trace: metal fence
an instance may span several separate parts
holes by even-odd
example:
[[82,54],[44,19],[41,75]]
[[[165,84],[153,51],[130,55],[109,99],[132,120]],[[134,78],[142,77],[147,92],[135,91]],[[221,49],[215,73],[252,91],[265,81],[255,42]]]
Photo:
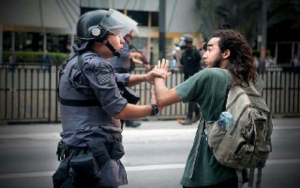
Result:
[[[36,64],[28,64],[24,65],[13,66],[7,65],[0,65],[0,123],[5,124],[13,123],[38,122],[60,122],[60,117],[59,104],[56,97],[56,90],[58,79],[58,71],[59,67],[54,65],[50,66],[43,66]],[[299,86],[300,79],[299,75],[300,71],[295,69],[282,69],[277,67],[264,71],[261,75],[265,82],[265,87],[263,95],[270,109],[275,116],[300,116],[300,84]],[[175,119],[184,117],[187,110],[187,104],[179,103],[167,107],[155,118],[160,119]],[[149,104],[151,96],[150,91],[153,86],[148,83],[143,83],[133,88],[141,97],[139,104]],[[179,72],[175,72],[167,80],[167,86],[171,88],[183,82],[183,74]],[[132,74],[140,74],[145,73],[145,70],[135,70]],[[153,119],[153,117],[148,117],[144,119]]]

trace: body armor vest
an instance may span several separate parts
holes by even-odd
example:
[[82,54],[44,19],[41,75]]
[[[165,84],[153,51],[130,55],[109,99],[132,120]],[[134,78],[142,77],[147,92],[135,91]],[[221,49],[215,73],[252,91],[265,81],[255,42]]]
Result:
[[62,139],[67,145],[79,147],[85,147],[87,142],[94,138],[102,138],[104,143],[109,142],[112,140],[120,140],[122,130],[120,120],[110,117],[102,108],[101,104],[96,97],[92,89],[89,85],[89,83],[78,63],[81,57],[83,62],[87,62],[94,58],[99,61],[104,61],[94,53],[88,52],[89,53],[84,53],[80,56],[76,55],[70,58],[61,68],[58,90],[58,98],[61,103],[60,108],[61,116],[61,120],[63,131],[61,134]]

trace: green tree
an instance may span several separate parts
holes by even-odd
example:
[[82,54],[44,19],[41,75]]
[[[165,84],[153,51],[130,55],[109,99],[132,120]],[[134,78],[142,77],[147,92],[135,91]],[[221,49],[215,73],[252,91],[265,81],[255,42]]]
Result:
[[[261,34],[262,0],[242,0],[244,1],[236,0],[195,0],[198,10],[199,18],[201,22],[198,32],[203,33],[205,37],[210,37],[213,31],[223,24],[229,24],[233,28],[241,32],[246,38],[251,46],[254,47],[256,38]],[[274,25],[289,19],[294,19],[295,21],[294,27],[300,28],[299,17],[299,12],[296,5],[299,7],[299,0],[267,0],[268,8],[268,28]]]
[[252,47],[255,43],[255,40],[257,37],[259,26],[259,18],[261,13],[260,0],[245,0],[241,1],[235,0],[225,0],[221,1],[217,0],[196,0],[196,4],[199,9],[199,15],[202,22],[199,29],[199,32],[204,33],[205,36],[209,36],[218,27],[223,24],[229,24],[233,28],[243,33]]

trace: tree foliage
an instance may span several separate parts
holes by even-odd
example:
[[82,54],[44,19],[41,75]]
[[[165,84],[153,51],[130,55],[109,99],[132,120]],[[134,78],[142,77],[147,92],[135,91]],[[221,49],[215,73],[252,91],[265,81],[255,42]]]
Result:
[[[261,32],[261,19],[262,15],[261,12],[262,0],[242,0],[244,1],[236,0],[195,0],[198,10],[199,18],[201,23],[199,27],[198,32],[203,33],[205,37],[210,37],[213,31],[223,24],[229,24],[231,27],[240,32],[245,36],[251,46],[253,47],[258,36]],[[277,0],[266,0],[268,7],[268,27],[272,26],[286,20],[294,19],[295,21],[294,27],[299,27],[299,12],[296,5],[299,0],[283,0],[285,1]]]

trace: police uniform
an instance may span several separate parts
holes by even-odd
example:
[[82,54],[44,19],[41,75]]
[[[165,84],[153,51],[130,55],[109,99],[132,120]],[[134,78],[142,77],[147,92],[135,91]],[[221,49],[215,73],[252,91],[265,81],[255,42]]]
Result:
[[[77,188],[96,187],[116,187],[128,183],[126,171],[120,160],[125,153],[122,141],[122,126],[120,120],[113,118],[125,108],[129,100],[123,98],[118,87],[124,88],[127,84],[129,80],[130,74],[121,74],[115,73],[111,64],[98,55],[93,49],[94,42],[101,43],[110,50],[112,56],[120,56],[120,52],[112,45],[108,39],[108,35],[114,35],[122,37],[135,27],[138,23],[127,16],[116,10],[110,9],[108,10],[96,10],[87,12],[80,17],[77,24],[77,37],[80,41],[80,45],[73,45],[75,55],[69,58],[62,66],[59,76],[58,99],[61,103],[60,108],[62,128],[61,137],[56,151],[60,165],[52,176],[54,188],[62,188],[73,187]],[[159,112],[157,105],[152,104],[152,110],[151,115],[155,115]],[[125,89],[121,93],[128,98],[136,101],[136,97],[129,97],[124,93],[131,93]]]
[[[110,158],[102,164],[94,164],[94,168],[100,167],[99,172],[95,172],[92,176],[97,179],[96,186],[116,186],[128,183],[125,169],[119,159],[110,159],[115,157],[110,156],[112,151],[116,145],[120,147],[116,150],[122,150],[122,130],[120,120],[112,117],[123,111],[128,101],[121,96],[117,83],[126,85],[129,78],[130,74],[119,74],[115,73],[112,65],[103,59],[98,54],[88,51],[80,56],[76,55],[66,64],[60,75],[59,90],[58,96],[62,104],[60,106],[62,126],[63,130],[60,135],[62,136],[61,142],[68,147],[68,153],[65,160],[71,163],[73,158],[77,156],[73,151],[84,151],[91,152],[88,143],[95,139],[103,145],[108,153]],[[82,68],[78,62],[82,60]],[[101,146],[95,146],[99,148]]]

